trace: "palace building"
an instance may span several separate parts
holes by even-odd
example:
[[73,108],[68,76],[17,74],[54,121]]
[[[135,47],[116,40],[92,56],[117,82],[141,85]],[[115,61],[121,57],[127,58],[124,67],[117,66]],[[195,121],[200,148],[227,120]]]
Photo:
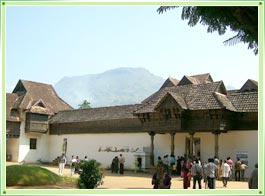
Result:
[[[258,160],[258,82],[248,79],[239,90],[227,90],[223,81],[214,81],[209,73],[192,76],[185,76],[180,80],[168,78],[159,90],[138,104],[82,109],[74,109],[59,97],[51,85],[23,80],[19,80],[13,92],[6,94],[6,154],[7,161],[26,162],[35,162],[39,160],[51,162],[64,152],[68,156],[68,162],[72,155],[78,155],[81,159],[86,155],[91,159],[95,159],[105,167],[109,167],[112,159],[122,153],[125,158],[125,168],[135,168],[135,160],[141,163],[141,169],[146,170],[156,164],[157,156],[169,155],[199,157],[203,163],[210,157],[216,156],[223,160],[230,156],[234,161],[238,156],[252,168]],[[247,178],[251,171],[246,171]]]

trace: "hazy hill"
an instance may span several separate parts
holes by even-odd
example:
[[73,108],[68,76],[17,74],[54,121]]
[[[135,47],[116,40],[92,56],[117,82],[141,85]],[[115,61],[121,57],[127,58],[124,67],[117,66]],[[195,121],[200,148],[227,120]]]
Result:
[[59,96],[68,103],[75,108],[78,108],[78,105],[82,103],[86,99],[91,103],[91,107],[109,106],[118,105],[139,103],[147,97],[159,89],[165,80],[162,78],[154,75],[147,70],[142,68],[117,68],[119,69],[110,70],[103,73],[97,74],[91,74],[80,76],[69,77],[65,77],[55,84],[54,87]]

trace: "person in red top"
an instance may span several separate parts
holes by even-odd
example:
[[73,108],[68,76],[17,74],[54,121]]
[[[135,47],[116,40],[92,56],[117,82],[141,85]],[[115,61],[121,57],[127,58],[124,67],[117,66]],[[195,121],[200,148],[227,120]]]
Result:
[[230,167],[230,175],[229,176],[230,180],[232,180],[233,168],[233,164],[234,166],[233,160],[229,157],[227,157],[227,163]]

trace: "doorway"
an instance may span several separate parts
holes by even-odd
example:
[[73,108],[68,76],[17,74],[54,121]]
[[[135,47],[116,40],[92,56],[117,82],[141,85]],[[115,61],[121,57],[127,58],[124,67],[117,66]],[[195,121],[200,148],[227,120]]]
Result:
[[194,156],[198,158],[200,157],[200,138],[193,138],[192,150],[191,147],[191,142],[190,138],[187,137],[186,140],[186,146],[185,151],[186,155],[194,157],[192,156]]

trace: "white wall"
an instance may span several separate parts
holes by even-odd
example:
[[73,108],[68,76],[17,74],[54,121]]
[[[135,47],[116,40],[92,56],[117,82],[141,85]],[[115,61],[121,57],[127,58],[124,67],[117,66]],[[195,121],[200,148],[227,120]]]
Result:
[[[81,160],[87,155],[89,159],[95,159],[99,162],[105,167],[110,166],[112,159],[122,153],[125,158],[125,168],[134,168],[135,156],[140,154],[143,155],[143,147],[150,147],[150,136],[146,133],[127,133],[119,134],[115,133],[111,134],[105,134],[103,133],[99,134],[78,134],[56,135],[50,135],[49,144],[50,149],[49,161],[55,160],[54,159],[62,154],[62,147],[64,138],[67,138],[67,150],[66,155],[69,162],[72,155],[77,156],[77,154]],[[117,150],[129,148],[129,152],[106,152],[102,151],[108,147],[110,147],[114,151],[116,146]]]
[[[236,152],[247,152],[248,154],[248,164],[249,168],[245,173],[245,177],[249,177],[251,173],[254,168],[254,166],[258,161],[258,131],[228,131],[227,133],[223,133],[219,135],[219,159],[226,160],[226,158],[230,156],[233,161],[235,162],[237,157],[236,156]],[[194,137],[199,138],[200,138],[201,142],[200,146],[201,150],[201,161],[203,162],[207,162],[208,158],[210,158],[214,157],[214,149],[215,147],[214,134],[210,133],[195,133]]]
[[[27,162],[38,162],[36,161],[40,159],[46,161],[47,161],[48,153],[48,140],[49,136],[48,134],[36,133],[25,133],[25,113],[22,114],[22,119],[20,128],[19,147],[19,151],[18,162],[24,161]],[[36,149],[30,149],[30,138],[36,138],[37,140],[37,145]]]
[[[49,153],[48,160],[51,161],[53,160],[62,153],[62,147],[64,138],[67,138],[68,145],[67,152],[68,162],[73,154],[74,156],[78,155],[82,160],[85,155],[102,163],[105,167],[109,166],[114,156],[119,156],[120,152],[99,152],[100,147],[103,149],[110,147],[119,149],[128,147],[130,150],[139,148],[138,152],[122,152],[126,159],[125,168],[134,168],[135,155],[140,154],[144,154],[142,151],[143,147],[150,147],[151,140],[149,135],[146,133],[141,133],[105,134],[78,134],[56,135],[49,135]],[[234,153],[240,151],[248,152],[249,169],[246,172],[246,177],[248,177],[258,160],[258,131],[229,131],[228,133],[219,135],[219,158],[223,160],[230,156],[235,162],[236,158]],[[200,138],[200,145],[201,161],[206,162],[210,158],[214,157],[214,134],[210,133],[195,133],[194,138]],[[170,147],[171,145],[170,134],[156,134],[154,137],[154,151],[155,161],[156,163],[158,155],[162,157],[166,154],[170,155]],[[174,140],[175,144],[175,157],[185,155],[186,137],[190,138],[188,133],[177,133]]]
[[219,137],[219,152],[220,159],[226,159],[229,155],[234,162],[236,161],[236,152],[247,152],[248,154],[248,163],[249,169],[246,170],[245,174],[246,178],[250,176],[255,164],[258,163],[258,131],[230,131],[226,134],[221,134]]
[[11,139],[7,139],[6,142],[6,153],[7,155],[11,155],[12,157],[12,161],[18,162],[16,161],[18,161],[19,145],[19,138],[9,138]]
[[[156,134],[154,137],[154,148],[155,164],[159,155],[162,159],[165,154],[170,155],[171,153],[171,138],[170,134]],[[184,133],[176,133],[174,139],[174,153],[176,157],[179,156],[183,156],[185,153],[185,145],[186,137],[188,137],[188,134]]]

